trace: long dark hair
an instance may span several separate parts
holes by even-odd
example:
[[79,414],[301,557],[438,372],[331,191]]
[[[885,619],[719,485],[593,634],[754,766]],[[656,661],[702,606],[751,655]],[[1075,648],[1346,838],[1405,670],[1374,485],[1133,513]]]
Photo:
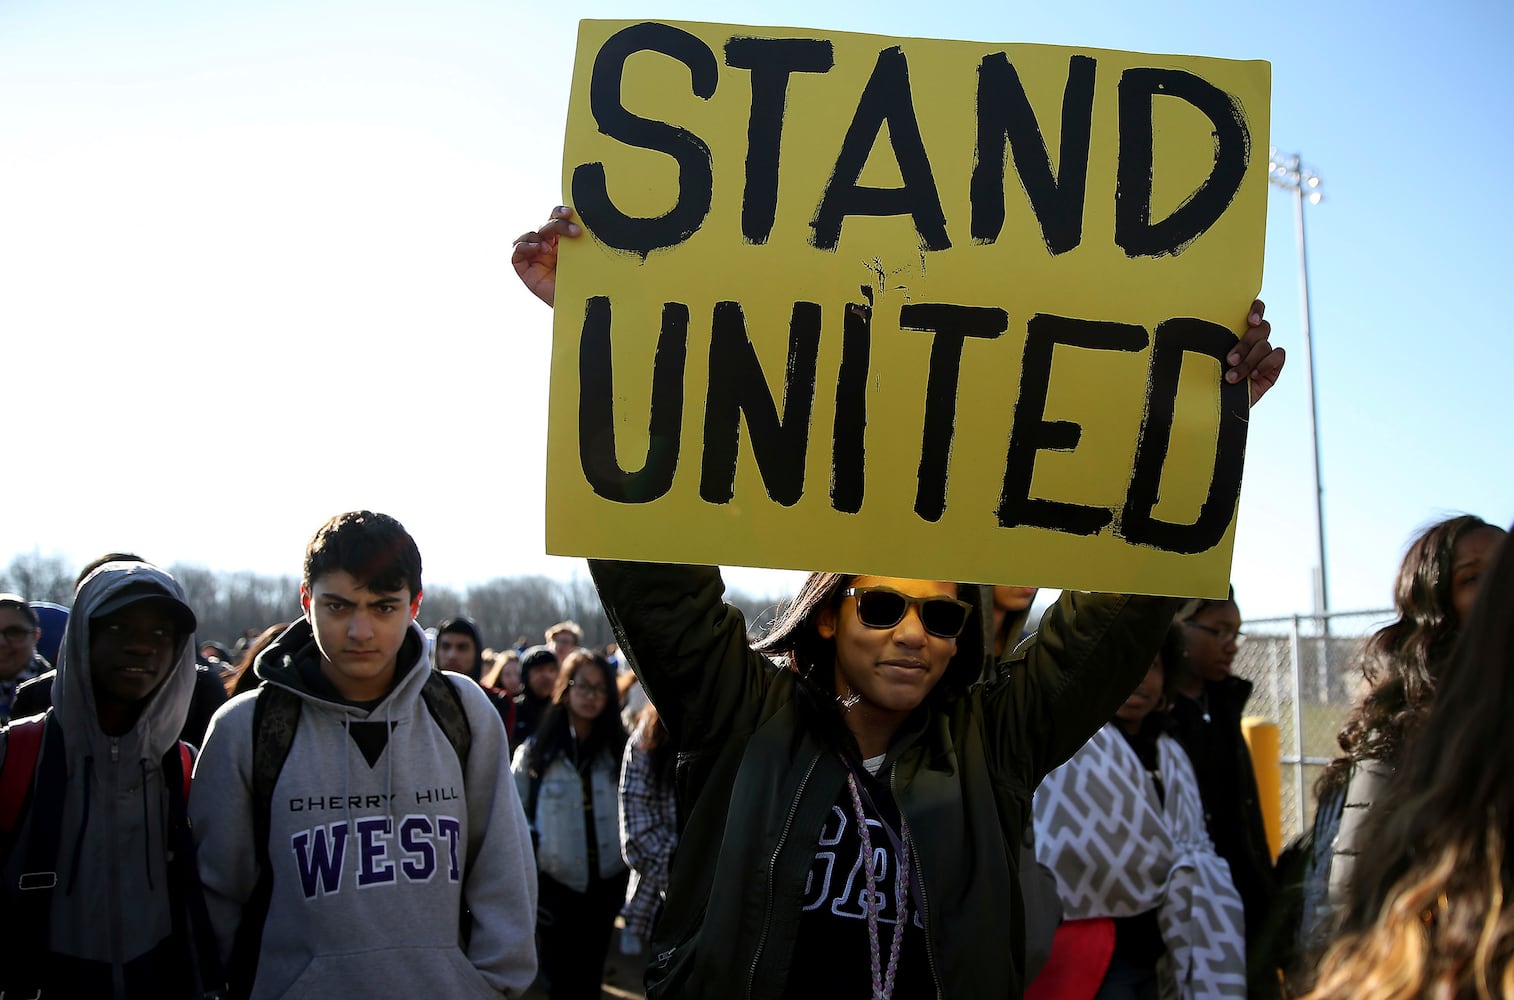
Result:
[[1383,809],[1373,809],[1348,896],[1342,937],[1327,957],[1316,996],[1514,996],[1514,884],[1506,851],[1514,810],[1514,784],[1507,779],[1507,766],[1514,753],[1514,585],[1514,548],[1506,544],[1484,581],[1457,645],[1441,670],[1439,694],[1390,781]]
[[[753,649],[770,657],[781,657],[789,668],[806,677],[814,673],[816,665],[833,663],[835,652],[834,640],[823,639],[817,632],[817,623],[820,612],[827,607],[838,608],[841,602],[841,592],[855,577],[836,573],[810,573],[794,598],[781,606],[766,634],[753,645]],[[833,679],[826,679],[825,685],[833,685]]]
[[222,683],[229,698],[259,687],[261,682],[252,669],[256,658],[280,635],[292,624],[282,622],[266,627],[244,651],[233,670],[222,677]]
[[658,785],[669,790],[674,789],[677,753],[676,747],[654,704],[648,702],[637,715],[636,730],[640,735],[636,748],[640,752],[648,756],[654,778]]
[[1348,717],[1337,738],[1342,754],[1328,765],[1316,785],[1320,795],[1346,785],[1355,764],[1366,759],[1395,762],[1431,707],[1442,666],[1455,643],[1460,627],[1453,604],[1453,562],[1456,545],[1472,532],[1497,527],[1469,514],[1442,520],[1426,529],[1409,545],[1395,581],[1394,603],[1398,618],[1369,638],[1361,657],[1361,669],[1369,688]]
[[[571,652],[564,658],[550,703],[543,713],[527,757],[529,771],[533,776],[542,774],[552,759],[560,754],[571,756],[576,753],[579,766],[584,768],[600,753],[608,753],[617,769],[627,738],[619,717],[619,702],[612,667],[602,655],[581,647]],[[586,667],[599,668],[606,691],[603,709],[592,721],[588,737],[580,747],[576,747],[567,703],[572,683]]]

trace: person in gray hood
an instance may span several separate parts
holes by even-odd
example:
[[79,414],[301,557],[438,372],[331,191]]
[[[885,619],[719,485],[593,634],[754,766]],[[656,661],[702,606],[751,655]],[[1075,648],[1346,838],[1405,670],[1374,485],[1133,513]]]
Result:
[[[187,853],[187,829],[170,818],[183,816],[183,761],[178,740],[194,688],[194,616],[178,583],[168,573],[143,562],[110,562],[96,569],[79,588],[60,652],[53,707],[45,718],[35,791],[4,860],[5,899],[0,904],[0,932],[6,952],[0,976],[5,995],[55,997],[166,998],[199,996],[186,914],[184,870],[193,878],[193,862],[175,864],[170,858]],[[0,755],[19,745],[19,722],[0,734]]]
[[[254,661],[263,686],[231,700],[213,719],[198,766],[191,815],[200,843],[200,870],[233,994],[255,997],[410,997],[491,998],[523,993],[535,975],[536,872],[525,818],[507,765],[504,725],[481,689],[466,677],[434,671],[427,659],[425,633],[414,620],[421,603],[421,559],[414,541],[396,519],[361,510],[331,518],[308,544],[301,590],[303,615]],[[259,780],[275,743],[286,756],[274,776]]]

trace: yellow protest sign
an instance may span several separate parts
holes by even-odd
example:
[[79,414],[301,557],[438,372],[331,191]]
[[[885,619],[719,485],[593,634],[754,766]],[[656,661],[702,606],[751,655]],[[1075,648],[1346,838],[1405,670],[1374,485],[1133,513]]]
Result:
[[564,152],[564,192],[588,234],[560,247],[550,403],[547,548],[557,554],[780,567],[1131,592],[1223,595],[1228,577],[1248,415],[1245,386],[1224,386],[1220,369],[1260,285],[1264,236],[1269,64],[1052,46],[893,38],[815,30],[669,22],[582,21]]

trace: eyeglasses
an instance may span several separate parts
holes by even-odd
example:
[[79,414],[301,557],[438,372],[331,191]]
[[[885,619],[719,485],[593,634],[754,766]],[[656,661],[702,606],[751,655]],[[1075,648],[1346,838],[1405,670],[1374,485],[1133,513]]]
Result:
[[17,625],[0,628],[0,635],[8,644],[17,645],[25,642],[28,638],[33,636],[36,632],[34,628]]
[[1195,628],[1214,636],[1222,645],[1234,641],[1239,642],[1244,639],[1245,633],[1238,629],[1220,628],[1189,620],[1182,623],[1186,626]]
[[970,603],[943,596],[913,597],[885,587],[845,588],[841,597],[855,597],[858,621],[868,628],[891,629],[900,623],[911,606],[916,607],[923,628],[929,633],[944,638],[957,638],[963,631],[972,608]]
[[601,698],[607,696],[608,692],[608,688],[603,685],[592,685],[582,683],[575,679],[568,682],[569,687],[589,698]]

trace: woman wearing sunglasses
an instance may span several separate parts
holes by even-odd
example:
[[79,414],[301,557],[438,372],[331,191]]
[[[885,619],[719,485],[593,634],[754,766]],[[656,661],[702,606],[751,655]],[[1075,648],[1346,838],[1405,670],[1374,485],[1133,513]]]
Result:
[[[756,647],[749,646],[743,615],[722,601],[723,585],[716,567],[591,561],[591,570],[612,624],[679,750],[678,783],[683,828],[646,978],[649,997],[1006,998],[1022,991],[1024,915],[1017,874],[1020,841],[1035,784],[1107,722],[1145,673],[1179,602],[1163,598],[1065,593],[1043,619],[1038,637],[1019,646],[1001,670],[985,671],[984,626],[965,595],[977,592],[950,582],[815,573]],[[558,207],[545,227],[517,239],[512,260],[522,283],[550,305],[555,294],[556,240],[580,234],[570,208]],[[1256,303],[1230,381],[1250,377],[1253,401],[1274,382],[1283,362]]]

